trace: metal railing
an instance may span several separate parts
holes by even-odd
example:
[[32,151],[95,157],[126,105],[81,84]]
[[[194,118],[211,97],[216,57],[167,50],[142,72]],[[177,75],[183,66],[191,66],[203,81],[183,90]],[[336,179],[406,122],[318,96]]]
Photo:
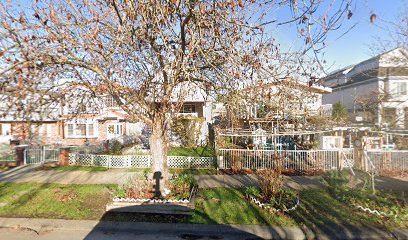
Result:
[[258,169],[273,168],[277,161],[279,159],[283,161],[283,168],[287,170],[290,169],[298,171],[302,171],[315,170],[319,169],[323,171],[337,169],[341,167],[341,161],[345,160],[340,156],[345,155],[352,158],[353,153],[353,149],[329,150],[259,150],[237,149],[219,149],[218,154],[218,165],[220,169],[229,169],[233,164],[242,169]]
[[28,164],[40,164],[48,162],[58,161],[59,154],[59,150],[58,148],[40,147],[38,148],[30,148],[26,149],[25,154],[25,163]]
[[408,150],[367,150],[369,151],[365,151],[366,156],[369,158],[373,166],[376,170],[380,172],[383,171],[408,171]]

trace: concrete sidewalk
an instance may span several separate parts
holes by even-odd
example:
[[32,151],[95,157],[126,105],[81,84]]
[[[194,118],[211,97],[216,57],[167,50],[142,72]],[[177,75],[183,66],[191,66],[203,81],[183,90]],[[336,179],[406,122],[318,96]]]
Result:
[[[0,182],[26,182],[49,183],[72,184],[122,184],[132,177],[140,177],[144,174],[140,172],[127,172],[126,169],[113,169],[101,172],[79,171],[40,170],[35,170],[39,166],[31,165],[28,165],[0,173]],[[258,186],[258,180],[256,175],[196,175],[194,177],[197,181],[200,188],[214,188],[218,187],[235,188],[250,186]],[[284,182],[285,186],[300,190],[315,188],[320,188],[324,187],[321,176],[284,176]],[[408,178],[376,177],[376,189],[391,190],[408,192]]]
[[[195,178],[200,188],[214,188],[218,187],[235,188],[239,188],[249,186],[259,186],[258,180],[256,175],[196,175]],[[314,188],[321,188],[325,186],[321,181],[321,176],[284,176],[284,185],[299,190]]]
[[[198,175],[194,176],[200,188],[215,188],[219,187],[232,188],[239,188],[249,186],[259,186],[258,180],[256,175]],[[322,181],[322,176],[284,176],[284,185],[291,188],[298,190],[302,190],[316,188],[321,188],[325,187]],[[375,179],[375,185],[376,189],[383,190],[391,190],[401,192],[401,191],[408,192],[408,179],[404,178],[383,177],[377,176]],[[363,184],[362,180],[359,185]],[[362,179],[362,175],[358,177]]]
[[[177,224],[121,222],[110,222],[79,220],[41,219],[15,218],[0,218],[0,235],[6,239],[57,239],[61,240],[68,239],[297,239],[388,239],[392,238],[401,239],[408,239],[408,230],[397,230],[393,232],[387,232],[380,229],[366,226],[362,227],[340,225],[330,226],[322,226],[321,230],[313,231],[309,229],[297,227],[289,227],[253,225],[212,225],[190,224]],[[330,229],[330,231],[325,231],[325,229]]]
[[126,170],[110,170],[102,172],[78,171],[70,171],[48,170],[35,170],[39,166],[32,165],[28,165],[22,168],[21,168],[14,171],[6,172],[0,174],[0,182],[25,182],[48,183],[73,184],[122,184],[126,182],[129,178],[136,176],[140,176],[144,173],[134,172],[126,172]]

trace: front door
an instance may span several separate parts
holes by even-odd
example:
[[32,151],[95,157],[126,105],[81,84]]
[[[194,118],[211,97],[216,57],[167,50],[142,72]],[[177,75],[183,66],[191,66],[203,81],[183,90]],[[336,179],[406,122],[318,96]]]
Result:
[[107,139],[118,139],[122,138],[123,134],[123,124],[119,123],[111,123],[113,124],[108,124],[107,133]]

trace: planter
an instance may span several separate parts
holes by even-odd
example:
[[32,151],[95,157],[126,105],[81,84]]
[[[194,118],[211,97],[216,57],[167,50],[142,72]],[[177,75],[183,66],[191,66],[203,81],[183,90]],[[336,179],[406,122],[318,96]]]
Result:
[[194,208],[194,203],[193,199],[196,192],[195,186],[191,191],[189,199],[178,200],[166,199],[146,199],[124,198],[119,198],[117,197],[113,198],[113,202],[106,206],[106,211],[119,212],[143,213],[156,214],[186,215],[191,215]]

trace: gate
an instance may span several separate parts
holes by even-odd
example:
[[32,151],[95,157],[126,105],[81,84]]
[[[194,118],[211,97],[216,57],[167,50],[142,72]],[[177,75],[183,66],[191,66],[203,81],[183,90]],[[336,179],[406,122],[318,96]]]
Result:
[[52,148],[46,147],[42,147],[40,148],[30,148],[26,149],[24,153],[25,161],[26,164],[42,164],[48,162],[58,161],[59,151],[59,149]]

